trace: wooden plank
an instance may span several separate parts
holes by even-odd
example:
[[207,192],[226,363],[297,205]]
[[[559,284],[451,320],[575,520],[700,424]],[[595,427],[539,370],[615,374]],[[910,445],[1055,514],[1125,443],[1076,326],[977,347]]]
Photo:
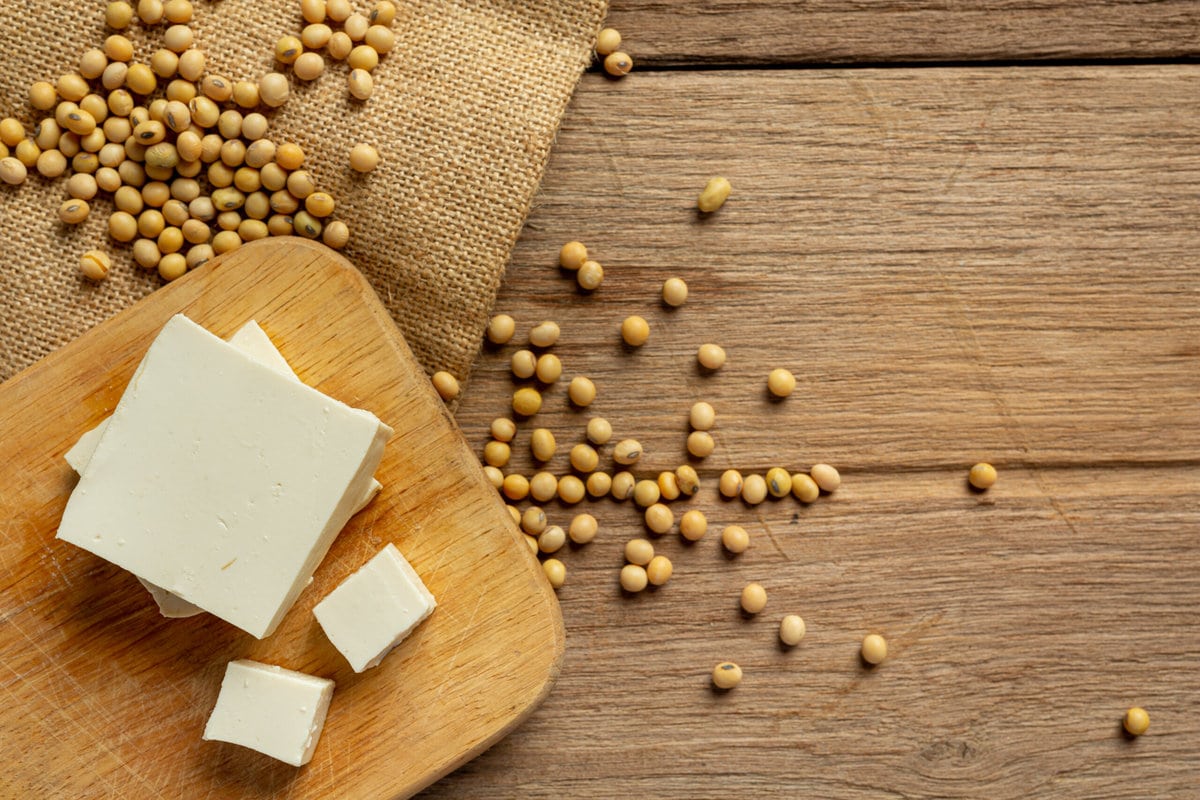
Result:
[[[523,718],[549,692],[562,657],[562,622],[550,588],[475,465],[474,459],[381,303],[363,277],[335,252],[305,239],[289,238],[251,243],[172,284],[0,386],[0,687],[0,741],[22,753],[0,779],[1,797],[162,797],[183,795],[219,798],[408,796],[487,747]],[[53,537],[75,478],[61,456],[79,436],[110,413],[149,344],[166,320],[181,312],[223,337],[256,318],[306,383],[377,415],[397,431],[376,473],[384,488],[371,504],[348,523],[277,632],[260,642],[207,614],[180,620],[164,619],[133,575]],[[249,750],[200,738],[229,660],[249,658],[336,680],[337,689],[312,763],[300,770]],[[327,640],[310,613],[313,605],[390,541],[398,545],[439,601],[435,613],[376,669],[357,675]]]
[[983,0],[979,2],[939,2],[924,0],[882,3],[866,0],[797,3],[780,0],[710,0],[702,4],[683,4],[662,0],[615,0],[606,23],[622,31],[625,49],[640,66],[908,61],[958,61],[1034,59],[1165,58],[1200,55],[1200,6],[1190,0],[1162,0],[1150,3],[1133,0]]
[[[560,381],[515,440],[512,469],[530,475],[529,429],[550,426],[561,446],[549,468],[560,475],[589,415],[602,415],[647,446],[641,476],[682,463],[687,407],[702,398],[718,408],[717,452],[697,465],[707,488],[688,504],[708,514],[711,533],[693,548],[671,533],[655,543],[676,562],[676,577],[656,593],[625,598],[616,586],[623,542],[644,532],[636,509],[607,500],[546,508],[554,525],[585,509],[602,521],[597,542],[563,552],[569,583],[560,593],[570,643],[562,677],[549,702],[501,746],[426,792],[428,797],[797,796],[1093,797],[1186,796],[1200,767],[1200,682],[1192,666],[1200,656],[1200,460],[1200,246],[1200,129],[1195,67],[956,69],[655,74],[616,84],[589,76],[569,113],[535,210],[516,250],[497,308],[518,318],[517,343],[481,353],[456,418],[479,451],[515,385],[505,363],[536,321],[558,319],[564,375],[588,374],[600,389],[591,409],[571,409]],[[817,460],[842,468],[844,489],[805,508],[789,498],[752,508],[715,498],[712,485],[723,469],[806,468]],[[585,297],[555,265],[558,246],[578,237],[607,268],[601,291]],[[721,212],[700,219],[693,200],[707,177],[730,176],[735,194]],[[893,639],[892,659],[874,672],[857,662],[856,645],[872,629]],[[712,695],[706,672],[727,657],[747,667],[746,682],[729,695]],[[782,652],[773,638],[780,616],[804,614],[811,631],[798,651]],[[773,597],[764,616],[745,621],[735,607],[747,580],[762,580]],[[620,346],[616,326],[632,312],[651,321],[651,342],[634,353]],[[982,458],[1000,465],[1000,484],[982,496],[965,488],[965,469]],[[1132,703],[1151,709],[1151,736],[1128,742],[1119,732],[1120,715]],[[722,555],[716,533],[732,522],[748,527],[755,545],[736,560]],[[765,376],[776,365],[794,370],[800,387],[782,404],[766,399]],[[725,344],[730,362],[716,375],[699,375],[693,353],[703,340]],[[662,280],[674,274],[692,287],[687,306],[668,312],[656,300]]]
[[[603,524],[596,542],[564,556],[569,581],[559,594],[567,629],[567,656],[558,686],[541,709],[499,746],[421,795],[427,798],[795,797],[1084,798],[1189,797],[1200,765],[1200,681],[1194,667],[1200,654],[1200,561],[1194,544],[1200,527],[1200,469],[1137,469],[1136,481],[1116,470],[1007,470],[989,496],[971,496],[957,471],[862,475],[799,513],[791,499],[768,503],[756,514],[703,495],[687,504],[706,510],[714,527],[737,521],[751,531],[752,548],[734,560],[722,554],[714,532],[689,548],[673,533],[654,542],[675,564],[675,577],[658,591],[624,598],[616,585],[623,540],[637,531],[634,509],[606,501],[588,504]],[[746,671],[742,685],[724,696],[711,691],[707,672],[721,660],[734,660]],[[867,632],[882,632],[890,641],[889,659],[873,671],[860,664],[857,645]],[[768,588],[768,607],[755,619],[744,619],[737,607],[738,592],[751,579]],[[1130,704],[1147,707],[1152,719],[1149,735],[1132,742],[1120,733],[1120,718]],[[797,649],[780,649],[776,626],[786,612],[804,616],[809,631]]]

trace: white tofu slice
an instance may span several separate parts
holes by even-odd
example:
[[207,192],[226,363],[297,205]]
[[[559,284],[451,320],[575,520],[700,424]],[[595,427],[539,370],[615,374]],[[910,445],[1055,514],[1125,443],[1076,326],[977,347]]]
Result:
[[365,565],[348,577],[314,607],[313,612],[330,641],[346,658],[356,673],[375,666],[435,609],[436,602],[415,571],[395,546],[389,543]]
[[[298,377],[261,327],[255,320],[249,320],[228,339],[229,343],[255,360],[285,376],[298,381]],[[169,618],[186,618],[203,613],[202,609],[143,579],[139,578],[158,606],[162,616]],[[92,429],[84,433],[76,443],[63,457],[77,473],[82,474],[86,467],[107,426],[107,418]],[[383,486],[372,476],[368,485],[362,487],[360,498],[352,514],[356,514],[373,500]]]
[[250,320],[236,331],[228,340],[230,344],[260,363],[289,378],[299,380],[297,375],[261,327],[255,320]]
[[[250,320],[235,332],[228,340],[230,344],[246,354],[251,358],[285,376],[298,381],[298,377],[266,334],[255,320]],[[105,419],[92,429],[84,433],[64,456],[71,467],[79,474],[83,473],[109,422]],[[140,375],[141,364],[131,380],[131,384],[135,383]]]
[[369,412],[354,409],[265,367],[179,314],[160,332],[118,405],[65,510],[58,537],[94,553],[262,639],[274,631],[360,500],[392,431]]
[[216,704],[207,722],[203,736],[205,741],[222,741],[246,747],[298,767],[310,761],[321,734],[334,688],[334,681],[248,660],[239,660],[228,663]]

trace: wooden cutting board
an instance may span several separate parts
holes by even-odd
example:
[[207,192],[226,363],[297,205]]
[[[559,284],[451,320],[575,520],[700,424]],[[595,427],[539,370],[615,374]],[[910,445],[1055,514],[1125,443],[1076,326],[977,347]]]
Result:
[[[12,756],[0,774],[0,797],[396,798],[409,796],[488,747],[521,721],[547,695],[558,673],[564,646],[562,622],[554,594],[465,441],[370,286],[345,259],[319,244],[288,238],[252,242],[163,289],[0,386],[0,749]],[[262,642],[209,615],[166,620],[132,575],[53,536],[76,477],[62,457],[78,436],[110,413],[151,341],[170,315],[181,312],[224,338],[249,319],[257,320],[304,382],[349,404],[370,410],[396,430],[376,475],[385,487],[375,501],[352,519],[277,632]],[[228,660],[251,658],[336,680],[337,688],[313,762],[298,770],[247,749],[200,739]],[[310,612],[316,602],[387,543],[395,542],[439,601],[435,614],[375,669],[356,675],[323,635]]]

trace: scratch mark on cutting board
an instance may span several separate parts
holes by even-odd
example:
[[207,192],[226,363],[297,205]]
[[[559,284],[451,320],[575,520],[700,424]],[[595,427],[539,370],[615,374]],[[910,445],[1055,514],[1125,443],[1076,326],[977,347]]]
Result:
[[[135,770],[114,750],[104,743],[103,734],[98,730],[87,727],[79,719],[69,716],[60,709],[60,704],[31,682],[25,682],[41,697],[47,707],[55,709],[63,720],[73,724],[82,733],[91,738],[99,749],[117,761],[126,772],[157,797],[165,797],[159,791]],[[108,720],[108,714],[94,702],[89,693],[65,670],[58,666],[53,657],[11,617],[8,622],[38,653],[46,664],[66,681],[75,691],[77,697],[97,719]]]
[[[65,740],[55,732],[54,726],[48,724],[48,718],[45,716],[38,716],[37,720],[41,728],[53,738],[60,743],[66,744]],[[11,700],[11,707],[19,707],[22,699],[9,688],[8,684],[4,684],[3,687]],[[110,783],[105,775],[99,775],[100,779],[105,783],[110,792],[117,792],[116,787]],[[12,669],[11,665],[4,664],[18,679],[24,677]],[[47,699],[41,691],[33,687],[43,699]]]
[[480,593],[476,602],[456,643],[452,654],[443,673],[443,677],[438,687],[437,693],[432,702],[436,703],[441,697],[453,673],[453,669],[462,648],[462,643],[471,634],[471,627],[484,598],[484,594]]

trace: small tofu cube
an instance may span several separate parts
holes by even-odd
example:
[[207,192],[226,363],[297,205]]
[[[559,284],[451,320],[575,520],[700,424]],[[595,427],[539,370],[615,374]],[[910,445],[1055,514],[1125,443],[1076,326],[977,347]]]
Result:
[[228,664],[217,701],[203,733],[204,740],[228,742],[246,747],[298,767],[310,761],[321,733],[334,688],[334,681],[248,660],[237,660]]
[[389,543],[374,557],[340,584],[313,608],[313,612],[330,641],[346,658],[356,673],[375,666],[422,621],[431,614],[437,603],[415,571],[394,545]]

